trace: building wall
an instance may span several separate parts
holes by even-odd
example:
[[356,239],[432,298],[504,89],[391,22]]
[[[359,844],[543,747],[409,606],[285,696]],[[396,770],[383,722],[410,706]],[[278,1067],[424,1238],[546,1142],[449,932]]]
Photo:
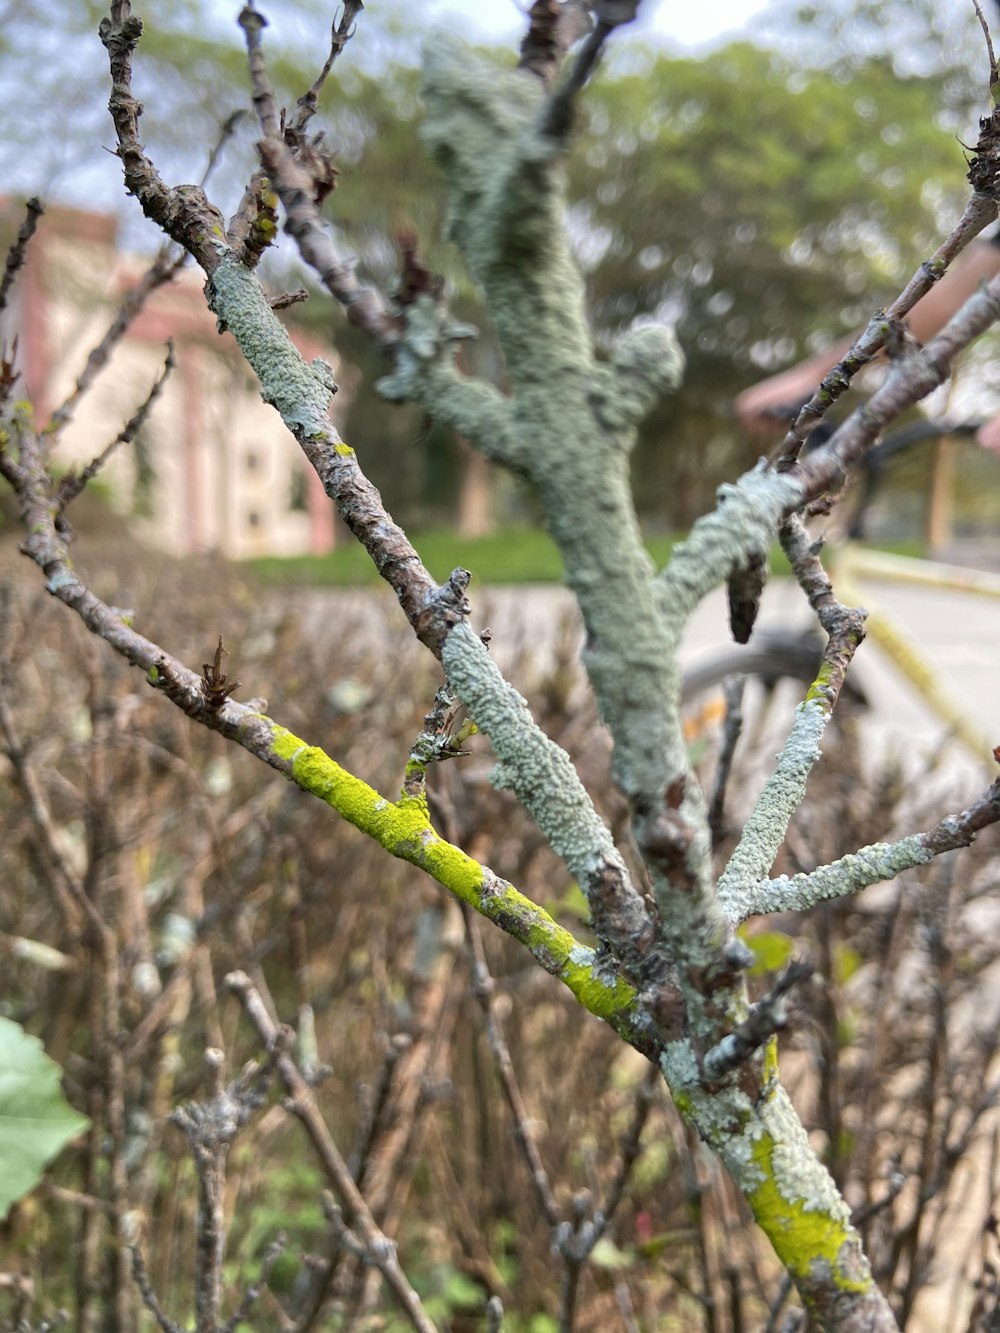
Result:
[[[153,292],[59,436],[57,456],[67,464],[85,464],[113,439],[143,401],[162,370],[168,337],[174,339],[177,364],[147,420],[138,444],[118,448],[101,475],[116,508],[130,517],[138,535],[172,554],[215,549],[235,560],[265,554],[321,553],[334,545],[333,509],[275,410],[261,401],[256,380],[229,335],[220,335],[204,300],[202,272],[189,264],[166,285]],[[43,425],[67,396],[125,297],[151,262],[117,252],[114,217],[51,207],[39,222],[0,335],[8,343],[17,335],[19,367]],[[338,371],[335,353],[293,330],[293,339],[308,360],[320,355]],[[13,231],[24,214],[20,204],[0,199],[0,227]]]

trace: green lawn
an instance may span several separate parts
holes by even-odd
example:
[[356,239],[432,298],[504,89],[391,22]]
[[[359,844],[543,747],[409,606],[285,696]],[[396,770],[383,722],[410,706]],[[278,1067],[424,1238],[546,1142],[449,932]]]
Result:
[[[470,569],[477,585],[559,583],[562,579],[562,563],[553,541],[541,530],[528,528],[512,528],[491,536],[477,539],[462,539],[449,530],[428,530],[413,539],[417,551],[434,578],[443,581],[457,565]],[[265,583],[281,586],[353,586],[376,585],[381,581],[369,556],[359,544],[346,538],[343,546],[323,556],[265,557],[248,562],[248,566]],[[656,568],[664,566],[675,543],[683,539],[683,533],[670,536],[647,537],[646,544]],[[919,542],[877,543],[878,548],[917,557],[924,553]],[[776,574],[787,574],[790,569],[781,550],[776,546],[771,555],[771,569]]]
[[[431,530],[418,535],[413,540],[420,557],[436,580],[443,580],[457,566],[469,568],[478,584],[559,583],[562,578],[562,563],[554,543],[542,530],[515,527],[485,538],[463,539],[448,530]],[[336,586],[374,584],[380,581],[369,556],[356,542],[345,543],[342,547],[320,557],[306,556],[285,558],[267,557],[249,562],[251,568],[264,582],[283,585]],[[657,566],[665,562],[677,538],[657,537],[646,543]]]

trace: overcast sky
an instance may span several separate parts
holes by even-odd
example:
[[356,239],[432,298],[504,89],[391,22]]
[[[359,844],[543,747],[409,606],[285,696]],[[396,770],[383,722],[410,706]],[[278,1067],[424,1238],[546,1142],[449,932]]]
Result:
[[[753,18],[767,8],[770,0],[702,0],[694,5],[689,0],[643,0],[637,20],[625,29],[631,39],[638,35],[652,36],[675,49],[698,52],[729,39],[742,32],[752,35]],[[516,43],[525,26],[523,13],[530,5],[530,0],[422,0],[420,7],[420,28],[444,19],[471,37],[511,44]],[[262,7],[275,26],[294,27],[296,20],[295,5],[286,0],[283,15],[281,0],[263,0]],[[210,11],[217,29],[230,31],[234,23],[234,0],[209,0]],[[375,18],[380,7],[380,0],[367,0],[367,7]],[[398,1],[390,6],[397,15],[407,11]]]
[[[766,8],[768,0],[706,0],[699,4],[674,0],[645,0],[640,9],[640,18],[629,29],[630,34],[652,33],[676,46],[691,49],[731,37],[743,29],[754,16]],[[470,31],[498,39],[511,40],[523,29],[524,21],[514,0],[425,0],[424,9],[436,17],[456,16]]]

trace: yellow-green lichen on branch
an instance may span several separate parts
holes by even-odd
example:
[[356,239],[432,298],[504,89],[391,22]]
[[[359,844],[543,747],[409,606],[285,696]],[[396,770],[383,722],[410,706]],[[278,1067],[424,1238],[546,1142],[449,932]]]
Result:
[[828,1275],[836,1287],[844,1291],[861,1292],[868,1290],[873,1280],[861,1256],[858,1239],[842,1207],[830,1208],[828,1198],[815,1202],[790,1191],[788,1182],[783,1182],[780,1157],[789,1151],[787,1146],[778,1142],[768,1133],[763,1133],[753,1145],[753,1160],[763,1177],[763,1182],[746,1195],[756,1220],[771,1241],[779,1258],[793,1277],[807,1282]]
[[393,855],[419,867],[449,891],[528,948],[545,969],[562,980],[582,1006],[632,1040],[632,1014],[637,991],[619,976],[598,972],[595,951],[584,946],[537,904],[457,847],[441,838],[430,823],[425,797],[404,795],[397,803],[388,800],[361,779],[346,771],[320,748],[311,746],[289,731],[273,724],[272,752],[288,765],[288,774],[296,784],[331,806],[346,820],[370,836]]
[[660,1061],[672,1098],[683,1119],[718,1153],[749,1203],[756,1220],[797,1285],[807,1305],[822,1304],[831,1286],[838,1292],[863,1293],[873,1290],[873,1280],[847,1207],[829,1173],[811,1151],[807,1136],[778,1078],[777,1042],[773,1039],[764,1047],[760,1083],[752,1097],[736,1085],[710,1090],[701,1085],[698,1056],[686,1039],[666,1046]]
[[809,687],[805,698],[806,702],[814,702],[829,709],[830,707],[829,691],[833,676],[833,664],[825,660],[820,666],[815,678]]

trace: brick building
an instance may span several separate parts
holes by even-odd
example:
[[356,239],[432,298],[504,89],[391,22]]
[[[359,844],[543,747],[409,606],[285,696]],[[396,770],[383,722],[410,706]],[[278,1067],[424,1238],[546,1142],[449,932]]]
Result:
[[[115,436],[146,396],[162,368],[167,338],[174,339],[177,363],[135,444],[118,449],[103,473],[114,506],[129,516],[141,538],[171,553],[216,550],[231,558],[325,552],[334,542],[334,509],[275,410],[261,401],[256,380],[229,334],[220,335],[205,301],[201,271],[190,264],[152,293],[61,434],[56,455],[67,463],[88,461]],[[119,251],[114,216],[51,206],[42,217],[0,325],[0,340],[9,347],[15,335],[18,341],[17,363],[42,425],[70,394],[92,348],[99,342],[123,300],[149,266],[149,260]],[[338,371],[335,352],[295,329],[292,338],[308,361],[320,355]],[[20,202],[0,199],[0,234],[11,239],[25,212]]]

